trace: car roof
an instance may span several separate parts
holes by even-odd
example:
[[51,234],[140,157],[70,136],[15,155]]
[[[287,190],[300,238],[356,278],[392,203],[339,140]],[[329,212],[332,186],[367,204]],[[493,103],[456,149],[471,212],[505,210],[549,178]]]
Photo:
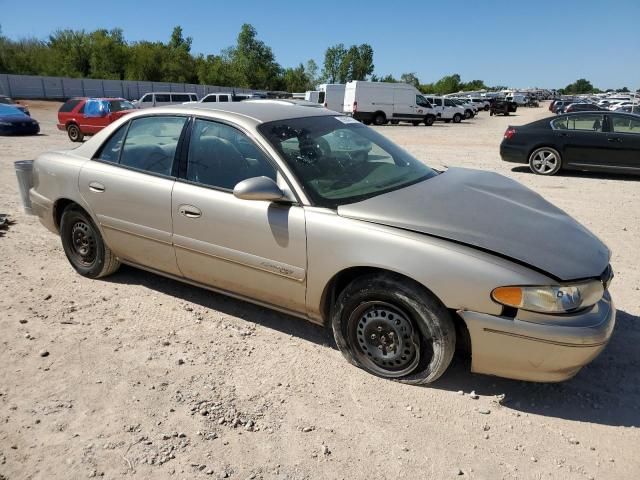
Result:
[[336,116],[336,112],[329,111],[323,108],[310,108],[307,106],[271,102],[249,101],[243,102],[230,102],[222,104],[212,103],[199,103],[184,105],[178,105],[166,107],[166,111],[189,110],[189,113],[214,113],[219,112],[252,119],[258,123],[305,117],[318,116]]

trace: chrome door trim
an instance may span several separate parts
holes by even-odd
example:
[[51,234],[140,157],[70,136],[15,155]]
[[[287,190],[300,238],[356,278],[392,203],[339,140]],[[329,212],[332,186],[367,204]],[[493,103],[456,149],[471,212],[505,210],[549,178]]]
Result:
[[215,245],[190,238],[173,234],[173,247],[236,264],[284,277],[299,282],[303,282],[306,277],[306,273],[305,269],[263,257],[232,249],[218,245]]

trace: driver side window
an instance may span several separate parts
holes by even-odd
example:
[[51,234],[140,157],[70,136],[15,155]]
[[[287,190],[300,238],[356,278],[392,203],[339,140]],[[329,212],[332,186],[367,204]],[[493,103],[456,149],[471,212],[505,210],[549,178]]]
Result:
[[229,190],[233,190],[236,184],[248,178],[263,176],[276,180],[276,170],[271,164],[264,153],[256,146],[254,142],[243,133],[235,128],[225,124],[198,119],[194,122],[189,147],[187,169],[187,180],[208,186]]

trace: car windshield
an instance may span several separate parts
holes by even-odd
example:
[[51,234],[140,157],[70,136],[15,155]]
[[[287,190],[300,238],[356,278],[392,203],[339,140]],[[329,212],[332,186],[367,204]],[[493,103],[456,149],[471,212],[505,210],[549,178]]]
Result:
[[111,112],[115,112],[127,110],[133,110],[137,108],[130,102],[125,100],[112,100],[109,102],[110,110]]
[[276,121],[263,124],[258,129],[282,156],[300,181],[301,185],[314,204],[330,208],[359,201],[410,185],[435,176],[436,172],[373,130],[346,116],[319,116]]

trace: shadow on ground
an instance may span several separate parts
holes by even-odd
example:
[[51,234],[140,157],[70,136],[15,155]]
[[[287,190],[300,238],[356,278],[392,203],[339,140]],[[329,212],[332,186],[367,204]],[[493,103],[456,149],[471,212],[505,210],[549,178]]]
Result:
[[[502,406],[513,410],[540,415],[608,425],[640,427],[640,351],[637,347],[640,343],[640,317],[618,310],[616,327],[612,340],[605,350],[594,362],[583,369],[571,380],[557,384],[547,384],[517,381],[470,373],[470,360],[457,356],[443,377],[427,388],[469,392],[474,389],[480,395],[505,395]],[[155,291],[245,320],[330,348],[337,348],[329,330],[306,321],[265,308],[123,265],[119,272],[106,280],[114,283],[141,285]]]

